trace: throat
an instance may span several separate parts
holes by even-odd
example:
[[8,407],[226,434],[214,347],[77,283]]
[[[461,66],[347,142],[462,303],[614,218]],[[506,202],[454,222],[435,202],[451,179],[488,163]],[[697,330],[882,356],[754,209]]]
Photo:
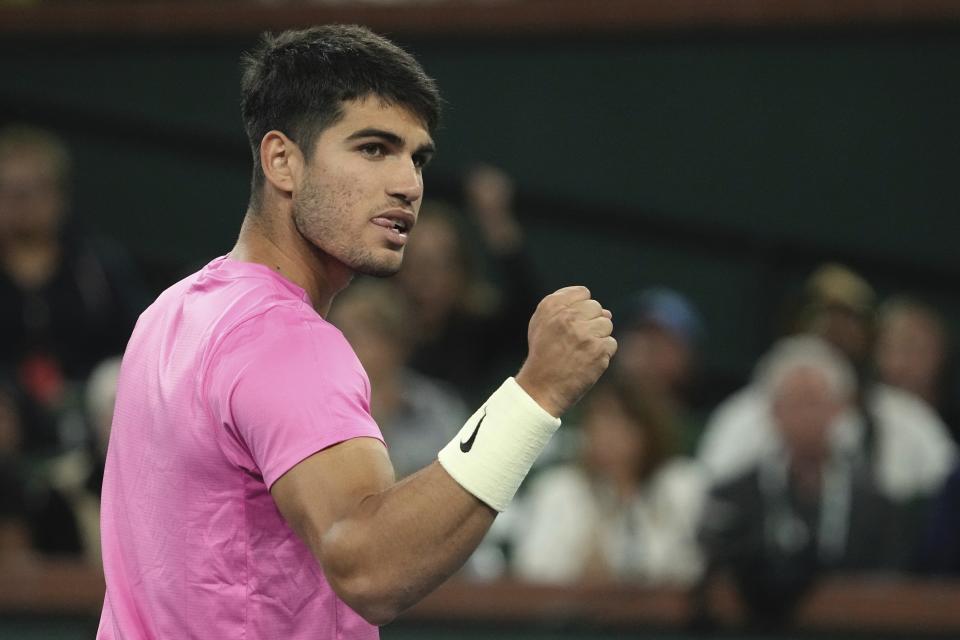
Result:
[[56,242],[36,242],[32,243],[14,243],[10,246],[6,247],[3,253],[3,268],[18,287],[24,290],[33,290],[42,288],[53,278],[60,264],[61,252]]

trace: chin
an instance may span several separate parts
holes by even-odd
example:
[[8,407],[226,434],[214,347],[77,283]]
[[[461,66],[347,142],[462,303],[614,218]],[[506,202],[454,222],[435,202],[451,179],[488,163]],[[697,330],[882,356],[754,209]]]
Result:
[[355,267],[355,271],[360,274],[374,277],[383,278],[394,276],[399,272],[402,264],[401,259],[389,261],[370,261]]
[[403,251],[378,248],[373,250],[360,250],[337,252],[330,252],[339,262],[355,274],[381,278],[393,276],[400,270],[403,260]]

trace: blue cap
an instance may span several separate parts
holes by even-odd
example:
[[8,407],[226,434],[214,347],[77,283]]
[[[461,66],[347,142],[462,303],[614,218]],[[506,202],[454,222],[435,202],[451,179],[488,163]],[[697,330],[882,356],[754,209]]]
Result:
[[664,287],[656,287],[643,290],[631,295],[625,300],[621,311],[614,318],[615,324],[622,331],[645,324],[652,324],[667,330],[676,335],[689,345],[696,344],[704,335],[704,326],[700,314],[686,296],[672,289]]

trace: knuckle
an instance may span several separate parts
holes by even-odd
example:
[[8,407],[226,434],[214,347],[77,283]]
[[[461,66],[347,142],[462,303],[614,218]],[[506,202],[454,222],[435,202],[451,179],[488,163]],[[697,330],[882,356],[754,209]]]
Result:
[[612,354],[603,339],[598,339],[598,351],[600,355],[610,358]]
[[597,339],[591,336],[585,336],[583,340],[584,348],[587,354],[591,359],[595,359],[602,351],[602,348]]
[[588,352],[593,348],[591,337],[585,333],[581,332],[577,332],[575,336],[577,346],[579,350]]

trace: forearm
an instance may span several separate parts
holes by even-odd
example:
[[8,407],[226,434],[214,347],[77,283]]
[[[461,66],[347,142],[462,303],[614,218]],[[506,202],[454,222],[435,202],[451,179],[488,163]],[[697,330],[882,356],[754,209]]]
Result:
[[515,380],[507,380],[466,423],[460,433],[438,454],[438,461],[401,483],[385,483],[379,490],[371,491],[316,537],[315,550],[336,593],[370,619],[383,622],[417,601],[456,571],[480,542],[498,511],[505,510],[535,459],[559,425],[559,420],[545,411]]
[[334,590],[352,607],[373,622],[383,624],[424,597],[460,568],[480,542],[496,516],[496,512],[462,488],[437,462],[378,494],[369,496],[360,503],[354,512],[311,541],[315,552]]

